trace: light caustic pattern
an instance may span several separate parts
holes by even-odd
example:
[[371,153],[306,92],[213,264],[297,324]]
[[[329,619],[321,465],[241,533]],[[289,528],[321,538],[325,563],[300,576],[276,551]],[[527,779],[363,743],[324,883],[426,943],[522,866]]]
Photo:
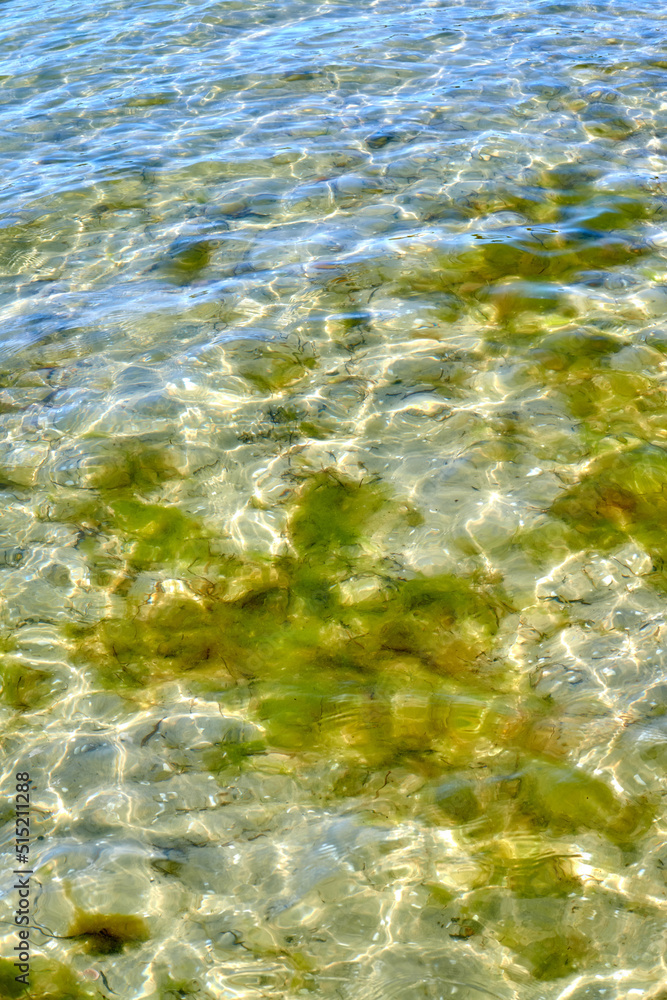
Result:
[[[664,17],[654,3],[397,3],[89,2],[82,10],[56,2],[4,5],[0,37],[3,186],[0,210],[0,621],[4,788],[11,797],[17,768],[33,775],[31,985],[34,1000],[334,998],[342,1000],[664,1000],[665,837],[667,558],[667,227]],[[13,805],[4,806],[1,1000],[25,993],[14,977]]]

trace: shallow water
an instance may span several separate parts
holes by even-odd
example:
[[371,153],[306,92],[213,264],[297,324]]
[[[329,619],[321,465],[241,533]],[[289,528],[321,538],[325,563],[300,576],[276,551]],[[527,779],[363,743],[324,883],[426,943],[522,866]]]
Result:
[[[0,482],[3,789],[12,797],[17,770],[33,776],[31,996],[47,998],[341,998],[345,1000],[566,1000],[664,999],[665,855],[667,502],[667,223],[664,17],[655,3],[371,3],[91,3],[79,8],[59,2],[3,4],[0,74],[3,183],[0,223]],[[21,995],[7,962],[16,942],[13,802],[4,804],[1,997]]]

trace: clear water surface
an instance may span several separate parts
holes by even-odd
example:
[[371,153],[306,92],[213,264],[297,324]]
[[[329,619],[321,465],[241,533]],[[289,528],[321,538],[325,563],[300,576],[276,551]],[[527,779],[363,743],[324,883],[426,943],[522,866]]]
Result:
[[[667,401],[667,46],[658,2],[337,2],[4,2],[0,9],[0,280],[0,553],[3,788],[10,797],[17,768],[34,777],[32,997],[47,998],[438,1000],[665,1000],[665,769],[667,765]],[[0,996],[20,996],[9,958],[16,940],[12,798],[5,798]]]

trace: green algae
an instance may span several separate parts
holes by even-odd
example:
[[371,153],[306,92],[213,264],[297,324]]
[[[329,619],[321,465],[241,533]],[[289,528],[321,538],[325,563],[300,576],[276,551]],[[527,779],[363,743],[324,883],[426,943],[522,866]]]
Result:
[[480,803],[474,790],[473,783],[462,778],[454,778],[444,783],[437,789],[435,799],[437,806],[447,819],[455,823],[468,823],[476,819],[480,815],[481,809]]
[[200,278],[211,262],[212,257],[219,244],[217,240],[204,239],[194,240],[187,237],[176,241],[170,248],[166,259],[159,265],[160,271],[164,278],[172,284],[179,286],[187,285]]
[[573,221],[564,221],[558,225],[516,226],[474,234],[467,246],[454,248],[448,253],[435,252],[430,268],[416,262],[390,284],[394,294],[406,300],[426,295],[431,303],[446,296],[448,304],[440,318],[445,322],[453,322],[470,309],[489,326],[489,338],[535,335],[548,323],[553,327],[567,326],[578,313],[578,307],[563,286],[581,280],[592,273],[607,273],[613,269],[636,263],[651,252],[648,246],[633,234],[622,229],[592,230]]
[[150,867],[155,871],[168,878],[180,878],[184,868],[184,863],[169,859],[159,859],[150,861]]
[[87,487],[102,492],[116,490],[127,490],[137,494],[150,491],[172,479],[182,478],[183,474],[178,466],[173,449],[165,448],[162,444],[148,440],[132,440],[113,445],[107,458],[92,470]]
[[541,322],[563,327],[577,315],[578,308],[562,287],[593,274],[606,274],[652,253],[649,245],[641,239],[641,226],[661,211],[659,202],[636,189],[601,191],[595,187],[596,173],[578,165],[565,163],[527,178],[521,189],[511,190],[491,187],[449,207],[469,218],[492,217],[497,212],[510,212],[521,217],[516,223],[477,231],[465,243],[454,244],[447,253],[436,252],[432,266],[426,270],[418,259],[392,283],[397,295],[405,299],[426,295],[433,304],[445,297],[448,305],[440,317],[444,322],[455,322],[466,310],[480,311],[495,330],[489,332],[496,339],[500,330],[506,338],[538,334]]
[[620,544],[628,538],[632,538],[658,559],[663,559],[667,554],[665,526],[667,522],[667,452],[657,447],[644,445],[630,450],[606,454],[593,462],[577,483],[562,493],[551,506],[550,512],[575,531],[580,540],[579,546],[608,550]]
[[592,232],[634,229],[641,223],[651,219],[660,213],[661,208],[659,200],[636,188],[630,187],[613,191],[601,191],[596,188],[597,170],[585,164],[565,162],[541,171],[537,171],[518,188],[492,188],[478,192],[469,203],[469,210],[475,214],[490,214],[509,211],[520,215],[533,224],[555,224],[571,222],[584,226]]
[[[475,889],[466,896],[464,905],[460,907],[457,922],[463,926],[473,919],[479,921],[487,932],[497,939],[499,943],[513,952],[516,960],[534,979],[545,982],[563,978],[576,971],[587,968],[596,960],[597,955],[589,939],[572,925],[572,918],[568,894],[550,892],[548,883],[546,892],[526,895],[495,886]],[[522,974],[510,969],[510,975],[514,978]]]
[[598,362],[613,355],[622,349],[625,343],[604,333],[569,329],[544,335],[537,345],[528,352],[528,360],[534,360],[545,369],[555,371],[575,371],[581,369],[583,374],[589,373],[593,362]]
[[[449,678],[459,694],[500,684],[503,671],[486,660],[501,620],[512,609],[498,582],[479,576],[400,577],[377,562],[369,540],[374,530],[396,523],[414,523],[416,513],[409,504],[395,502],[381,483],[351,480],[326,470],[307,477],[286,508],[286,539],[292,551],[271,560],[220,556],[211,552],[211,540],[179,511],[133,500],[112,500],[96,513],[97,529],[120,534],[125,572],[135,574],[177,565],[189,581],[174,593],[157,586],[150,598],[126,598],[125,613],[91,626],[70,626],[67,630],[75,660],[93,667],[100,681],[107,687],[140,688],[180,676],[214,680],[223,685],[253,685],[253,711],[265,727],[269,745],[284,749],[325,748],[375,766],[427,756],[448,726],[438,719],[449,713],[449,730],[456,730],[457,709],[451,704],[436,706],[431,698],[434,678]],[[207,756],[206,765],[213,773],[241,764],[265,749],[251,741],[250,746],[218,747]],[[404,704],[399,695],[409,675],[424,705]],[[356,595],[352,583],[360,577],[372,582]],[[207,560],[205,577],[196,576],[196,561]],[[385,730],[376,730],[371,720],[388,719]]]
[[526,926],[521,923],[504,931],[499,938],[502,944],[512,948],[521,962],[526,965],[534,978],[539,981],[549,981],[562,978],[588,965],[595,957],[595,952],[587,938],[576,932],[558,932],[545,928],[544,936],[537,937],[525,944]]
[[563,400],[567,412],[577,420],[584,441],[593,452],[599,450],[600,442],[609,437],[622,442],[629,437],[659,445],[667,440],[667,417],[664,404],[664,389],[657,379],[631,372],[615,370],[603,362],[604,366],[594,363],[596,359],[552,348],[548,345],[530,352],[531,359],[540,362],[529,369],[530,379],[541,378],[551,395],[559,395]]
[[186,1000],[191,997],[197,997],[208,996],[208,993],[203,994],[197,981],[189,979],[174,979],[168,977],[159,979],[158,994],[159,1000]]
[[[158,573],[173,566],[183,581],[176,590],[157,583],[149,597],[126,596],[122,613],[91,626],[68,627],[73,658],[91,667],[102,685],[130,692],[177,678],[246,691],[251,715],[263,726],[264,736],[221,743],[201,753],[199,765],[223,780],[228,768],[254,767],[268,750],[324,755],[340,764],[329,795],[364,799],[378,776],[394,771],[419,777],[426,785],[414,800],[396,808],[439,825],[453,826],[477,842],[485,837],[532,831],[539,836],[573,836],[590,829],[627,850],[650,828],[654,812],[649,801],[622,801],[607,785],[562,762],[558,742],[546,737],[558,706],[522,691],[504,664],[493,661],[493,644],[504,618],[515,611],[498,580],[478,573],[466,576],[407,574],[377,558],[373,535],[409,518],[411,507],[394,499],[381,482],[348,478],[331,469],[304,476],[285,506],[285,551],[276,557],[222,556],[207,531],[177,509],[126,498],[126,487],[105,491],[97,528],[118,536],[128,572]],[[506,865],[503,885],[518,898],[563,897],[577,888],[560,861],[550,861],[537,872]],[[554,505],[552,526],[576,535],[577,486]],[[664,473],[656,458],[639,462],[633,477],[624,470],[624,484],[658,489]],[[566,959],[536,952],[525,959],[544,979],[567,967]],[[596,466],[596,476],[615,475],[612,461]],[[487,768],[487,781],[472,779],[478,768]],[[593,542],[610,527],[598,527]],[[556,953],[569,954],[567,941]]]
[[184,574],[193,567],[205,565],[212,557],[213,539],[200,523],[172,503],[151,503],[150,499],[171,482],[181,480],[185,475],[173,451],[149,440],[128,441],[105,451],[86,477],[85,490],[63,491],[49,504],[48,519],[71,524],[80,532],[79,548],[88,556],[92,579],[97,585],[110,587],[124,579],[131,581],[140,573],[160,565]]
[[136,498],[133,490],[123,488],[94,491],[89,498],[60,498],[51,511],[51,518],[71,524],[82,534],[78,546],[88,557],[92,579],[97,585],[111,587],[113,581],[134,580],[139,573],[158,568],[169,569],[182,575],[221,561],[216,540],[200,523],[173,504],[154,504]]
[[14,965],[13,961],[6,959],[0,959],[0,996],[1,1000],[12,1000],[24,994],[29,988],[27,984],[16,982],[15,978],[19,971]]
[[485,881],[487,885],[507,888],[515,897],[528,899],[545,897],[568,898],[573,895],[584,895],[584,886],[582,880],[574,874],[571,856],[558,854],[536,854],[525,857],[518,857],[512,854],[507,842],[501,840],[493,843],[475,855],[475,859],[482,863],[488,870]]
[[21,996],[26,996],[33,1000],[93,1000],[101,995],[94,987],[84,981],[71,969],[63,964],[38,956],[31,959],[29,977],[29,985],[16,982],[14,978],[18,971],[10,960],[0,960],[0,1000],[13,1000]]
[[390,497],[382,484],[358,482],[340,477],[328,471],[317,474],[309,480],[289,518],[288,528],[292,544],[299,555],[304,556],[312,554],[316,559],[323,549],[330,553],[343,546],[359,543],[362,531],[368,528],[371,518],[387,505]]
[[[130,574],[178,566],[182,574],[205,563],[206,581],[191,580],[188,591],[171,596],[158,593],[151,602],[129,605],[127,617],[106,620],[91,629],[70,629],[70,637],[85,644],[88,656],[109,663],[111,679],[140,683],[192,670],[232,672],[245,677],[284,675],[315,663],[364,672],[375,657],[381,662],[398,654],[414,656],[432,669],[451,672],[474,662],[488,649],[501,617],[511,609],[497,585],[447,576],[407,579],[379,573],[372,554],[367,555],[368,533],[388,517],[415,523],[412,507],[392,501],[381,484],[350,481],[326,471],[308,478],[289,508],[285,532],[294,553],[268,561],[225,557],[215,552],[211,536],[178,509],[127,498],[93,502],[87,510],[70,510],[67,518],[98,532],[120,536],[120,552],[115,560]],[[362,571],[378,581],[375,593],[350,603],[339,588]]]
[[478,295],[483,300],[489,301],[495,307],[495,322],[502,326],[513,326],[518,321],[525,327],[527,323],[526,313],[535,317],[554,316],[564,322],[576,316],[576,309],[569,303],[560,288],[546,281],[534,280],[497,281]]
[[226,354],[235,371],[256,390],[264,394],[280,392],[298,383],[316,366],[317,362],[309,345],[300,343],[267,342],[256,340],[238,340],[227,348]]
[[78,908],[65,936],[69,939],[82,941],[85,952],[93,954],[106,955],[119,954],[127,947],[137,946],[149,940],[150,934],[147,922],[144,918],[132,915],[88,913]]
[[139,572],[161,565],[178,565],[188,568],[209,561],[212,555],[211,541],[196,520],[184,514],[179,508],[122,499],[112,506],[116,525],[133,544],[127,561],[132,570]]
[[213,749],[204,752],[202,759],[204,769],[214,774],[221,772],[230,767],[238,767],[251,757],[264,754],[268,748],[265,741],[257,739],[237,742],[223,741]]
[[481,360],[471,354],[443,352],[434,356],[401,358],[395,361],[387,371],[387,378],[391,380],[391,392],[395,386],[402,386],[407,392],[424,391],[434,392],[444,398],[457,398],[461,396],[461,391],[470,381],[473,362]]
[[52,688],[52,676],[50,672],[34,667],[13,663],[0,663],[0,681],[2,686],[0,692],[0,699],[2,703],[18,711],[33,711],[47,704],[50,699]]
[[562,760],[564,750],[556,740],[543,743],[544,722],[555,723],[554,707],[549,718],[541,706],[497,696],[495,702],[487,696],[488,708],[468,715],[468,729],[461,738],[449,725],[431,727],[429,746],[432,762],[437,762],[436,779],[427,781],[415,797],[419,815],[429,822],[457,827],[465,838],[479,845],[476,856],[488,873],[488,884],[504,885],[518,895],[569,895],[578,885],[565,858],[550,855],[534,866],[505,853],[502,841],[483,843],[490,838],[507,838],[510,845],[514,836],[575,837],[586,830],[597,834],[627,852],[650,830],[655,816],[655,803],[648,797],[622,798],[605,782]]
[[591,830],[604,835],[621,848],[629,848],[651,828],[655,812],[653,805],[642,797],[623,803],[609,786],[600,779],[592,777],[580,769],[564,763],[535,759],[526,763],[517,774],[519,789],[516,799],[517,810],[529,818],[531,824],[555,836],[572,835],[582,830]]

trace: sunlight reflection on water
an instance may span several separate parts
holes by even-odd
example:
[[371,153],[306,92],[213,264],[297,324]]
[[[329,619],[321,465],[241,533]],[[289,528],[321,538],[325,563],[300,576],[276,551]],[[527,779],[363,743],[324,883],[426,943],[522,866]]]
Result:
[[[91,3],[83,10],[59,3],[4,5],[0,49],[3,204],[0,220],[0,562],[4,783],[23,767],[33,774],[33,996],[93,998],[98,987],[132,998],[284,997],[620,1000],[634,995],[663,1000],[665,718],[666,331],[664,59],[656,42],[664,18],[651,3],[451,3],[171,2]],[[10,875],[2,883],[7,958],[15,943]],[[13,867],[13,812],[6,806],[5,873]],[[0,962],[0,995],[18,996],[10,969]]]

